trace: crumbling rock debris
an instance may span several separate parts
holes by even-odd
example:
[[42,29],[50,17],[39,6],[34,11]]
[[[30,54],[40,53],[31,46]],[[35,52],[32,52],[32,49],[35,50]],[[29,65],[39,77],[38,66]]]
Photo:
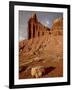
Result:
[[40,66],[36,66],[36,67],[31,68],[31,73],[32,77],[38,78],[42,76],[45,72],[45,69],[44,68]]

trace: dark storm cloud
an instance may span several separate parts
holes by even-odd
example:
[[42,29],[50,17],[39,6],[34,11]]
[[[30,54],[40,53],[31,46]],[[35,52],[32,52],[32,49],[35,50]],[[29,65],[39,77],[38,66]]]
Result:
[[[33,11],[19,11],[19,40],[26,39],[27,39],[27,35],[28,36],[27,34],[28,22],[29,19],[32,15]],[[63,13],[47,12],[35,12],[39,21],[44,25],[49,27],[50,28],[54,19],[58,18],[63,17]]]

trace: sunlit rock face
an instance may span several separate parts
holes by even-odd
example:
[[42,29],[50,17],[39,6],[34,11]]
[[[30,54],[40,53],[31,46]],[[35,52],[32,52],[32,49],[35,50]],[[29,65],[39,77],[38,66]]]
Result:
[[36,77],[37,78],[41,77],[45,72],[44,68],[39,66],[31,68],[31,73],[32,77]]
[[54,20],[53,23],[52,29],[54,30],[55,29],[59,29],[57,30],[63,29],[63,18],[58,18]]
[[52,30],[53,34],[58,35],[62,34],[61,35],[63,34],[63,18],[58,18],[54,20],[53,23],[51,30]]

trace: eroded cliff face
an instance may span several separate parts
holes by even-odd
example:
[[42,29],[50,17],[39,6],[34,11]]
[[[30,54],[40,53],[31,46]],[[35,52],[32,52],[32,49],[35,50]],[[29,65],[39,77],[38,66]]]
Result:
[[54,20],[53,23],[52,27],[51,28],[53,34],[58,35],[63,35],[63,18],[58,18]]
[[[62,77],[63,75],[63,19],[60,18],[53,21],[53,24],[51,29],[45,27],[43,30],[44,25],[43,27],[41,23],[40,23],[39,22],[36,15],[35,15],[31,17],[36,20],[32,22],[33,24],[34,26],[35,24],[33,22],[37,23],[36,24],[36,27],[35,32],[31,31],[29,34],[31,33],[32,34],[30,38],[28,40],[24,40],[20,42],[19,43],[19,77],[20,79],[29,78],[34,78],[31,75],[31,69],[34,67],[42,66],[46,72],[45,74],[40,77]],[[40,29],[37,29],[38,26],[37,25],[38,25],[40,24],[41,28],[40,26]],[[38,33],[38,30],[40,34],[36,34]],[[35,29],[31,29],[29,30],[34,30]],[[41,33],[44,32],[44,34]],[[34,37],[33,34],[33,32],[34,33]]]
[[47,31],[51,31],[49,30],[51,29],[41,24],[38,19],[35,13],[32,15],[32,18],[31,16],[28,22],[28,39],[37,37],[45,35],[45,34],[49,32]]
[[59,30],[63,30],[63,18],[58,18],[54,20],[53,23],[52,28],[53,30],[58,29]]

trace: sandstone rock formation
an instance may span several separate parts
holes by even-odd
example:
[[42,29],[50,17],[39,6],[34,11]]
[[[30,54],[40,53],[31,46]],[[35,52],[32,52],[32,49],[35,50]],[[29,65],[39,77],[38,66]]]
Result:
[[58,35],[62,35],[63,33],[63,18],[58,18],[54,20],[53,23],[52,28],[51,29],[53,34]]
[[28,22],[28,39],[41,36],[44,35],[48,34],[46,33],[58,35],[61,34],[62,36],[63,32],[63,18],[58,18],[53,21],[53,25],[52,25],[51,29],[41,24],[38,20],[36,13],[35,12],[32,16],[32,18],[31,16]]
[[58,18],[54,20],[53,22],[52,29],[54,30],[58,30],[56,29],[61,30],[63,30],[63,18]]
[[43,25],[39,22],[35,13],[34,13],[30,19],[29,18],[28,25],[28,39],[41,36],[46,34],[49,30],[50,31],[51,30],[47,27]]
[[36,67],[31,68],[31,73],[32,77],[34,77],[38,78],[42,76],[45,72],[45,69],[44,68],[40,66],[36,66]]
[[[58,18],[55,20],[53,22],[52,28],[50,29],[47,27],[46,27],[39,22],[37,17],[36,14],[33,14],[31,18],[29,19],[28,26],[28,39],[26,40],[22,40],[24,41],[19,42],[19,72],[20,70],[19,74],[19,78],[21,79],[28,78],[32,78],[36,77],[34,78],[43,77],[62,77],[63,75],[63,20],[62,18]],[[46,67],[54,67],[56,68],[52,71],[48,73],[45,74],[47,75],[42,75],[44,72],[44,68],[39,67],[41,66]],[[28,68],[29,67],[31,68]]]

